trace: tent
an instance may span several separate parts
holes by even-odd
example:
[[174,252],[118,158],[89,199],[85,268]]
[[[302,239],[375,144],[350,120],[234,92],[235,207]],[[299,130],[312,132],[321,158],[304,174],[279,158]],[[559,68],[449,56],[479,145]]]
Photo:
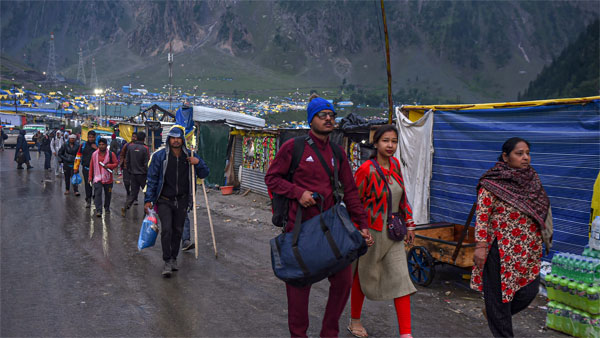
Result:
[[430,189],[430,222],[445,221],[461,224],[466,220],[470,209],[476,198],[476,185],[481,175],[495,164],[504,140],[516,136],[526,139],[531,143],[532,165],[536,170],[550,198],[554,223],[554,237],[553,252],[581,253],[588,240],[588,228],[593,185],[600,170],[600,96],[583,98],[466,105],[402,106],[399,110],[414,122],[430,110],[434,111],[433,138],[434,151]]

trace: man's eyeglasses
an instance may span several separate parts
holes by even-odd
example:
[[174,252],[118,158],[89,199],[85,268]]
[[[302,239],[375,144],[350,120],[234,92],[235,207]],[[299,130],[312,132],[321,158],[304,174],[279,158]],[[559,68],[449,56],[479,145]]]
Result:
[[329,112],[324,111],[320,111],[317,115],[320,119],[324,119],[328,116],[332,118],[333,120],[338,115],[334,112],[329,111]]

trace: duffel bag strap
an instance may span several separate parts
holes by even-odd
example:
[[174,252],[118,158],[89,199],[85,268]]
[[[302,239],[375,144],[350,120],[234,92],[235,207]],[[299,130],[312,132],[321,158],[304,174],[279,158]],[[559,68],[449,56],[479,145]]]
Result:
[[293,233],[292,249],[294,256],[300,267],[305,277],[310,276],[310,272],[301,255],[298,246],[298,242],[299,236],[302,226],[302,211],[303,207],[298,203],[298,208],[296,214],[296,218],[294,226]]

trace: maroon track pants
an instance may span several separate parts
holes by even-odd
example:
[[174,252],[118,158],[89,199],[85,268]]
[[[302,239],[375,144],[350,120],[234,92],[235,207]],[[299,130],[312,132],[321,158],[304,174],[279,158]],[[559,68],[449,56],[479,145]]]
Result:
[[[321,329],[320,337],[338,337],[339,331],[339,320],[347,302],[349,297],[352,284],[352,269],[350,264],[347,268],[329,277],[328,279],[330,283],[329,294]],[[311,285],[299,288],[286,284],[287,297],[288,301],[288,323],[291,337],[307,337],[306,333],[309,326],[309,321],[308,308]]]

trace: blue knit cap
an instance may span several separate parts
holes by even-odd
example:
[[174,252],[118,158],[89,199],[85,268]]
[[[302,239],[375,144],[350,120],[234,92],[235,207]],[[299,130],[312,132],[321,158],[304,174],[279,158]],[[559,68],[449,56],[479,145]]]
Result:
[[330,110],[334,112],[335,113],[334,109],[333,104],[322,98],[318,97],[310,101],[307,107],[307,120],[309,124],[313,121],[312,120],[316,114],[323,110]]

